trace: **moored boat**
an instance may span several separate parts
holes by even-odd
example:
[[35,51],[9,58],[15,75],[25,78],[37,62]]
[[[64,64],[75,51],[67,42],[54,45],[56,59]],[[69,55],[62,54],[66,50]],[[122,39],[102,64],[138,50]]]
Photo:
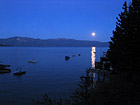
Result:
[[78,54],[78,56],[81,56],[81,54]]
[[72,55],[72,57],[75,57],[75,55]]
[[12,66],[10,65],[5,65],[0,63],[0,73],[7,73],[11,72],[11,69],[7,68],[8,67]]
[[29,60],[28,63],[37,63],[38,61],[39,60],[31,59],[33,60]]
[[26,71],[18,71],[14,72],[14,75],[19,75],[26,74]]
[[11,69],[2,68],[4,69],[0,69],[0,73],[10,73],[11,71]]
[[65,56],[65,60],[69,60],[71,58],[69,56]]
[[12,74],[17,75],[27,74],[26,73],[26,71],[22,71],[20,68],[16,68],[18,69]]
[[0,64],[0,68],[10,67],[12,65],[8,65]]

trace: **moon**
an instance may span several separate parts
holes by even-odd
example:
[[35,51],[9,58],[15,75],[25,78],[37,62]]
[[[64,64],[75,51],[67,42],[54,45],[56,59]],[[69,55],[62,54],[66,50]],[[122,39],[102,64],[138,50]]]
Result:
[[93,32],[91,35],[94,36],[97,34]]

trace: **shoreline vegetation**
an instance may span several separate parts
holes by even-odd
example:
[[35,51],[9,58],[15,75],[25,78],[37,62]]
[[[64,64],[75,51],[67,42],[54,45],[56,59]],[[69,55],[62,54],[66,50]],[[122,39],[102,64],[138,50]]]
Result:
[[66,102],[61,99],[57,101],[57,102],[48,97],[48,96],[44,98],[44,102],[39,100],[37,104],[44,105],[140,105],[140,62],[139,51],[139,47],[140,37],[139,39],[140,31],[140,18],[139,20],[140,14],[140,0],[132,0],[132,2],[127,5],[127,2],[124,3],[123,8],[124,11],[119,14],[119,17],[117,17],[116,27],[114,31],[113,32],[113,37],[111,37],[110,46],[109,44],[109,49],[106,56],[108,57],[111,63],[111,65],[114,71],[111,75],[110,73],[109,81],[107,82],[97,82],[94,88],[90,88],[93,84],[93,80],[92,82],[90,76],[85,78],[80,78],[81,80],[78,85],[80,87],[75,90],[74,95],[70,98],[72,98],[72,102],[64,103]]
[[111,74],[109,78],[109,81],[106,82],[102,80],[98,81],[95,82],[97,83],[93,86],[94,81],[89,77],[84,78],[83,76],[80,77],[80,81],[78,85],[78,87],[74,92],[72,96],[71,95],[69,100],[58,99],[56,99],[50,98],[46,93],[43,97],[42,100],[36,101],[38,100],[33,100],[33,102],[37,105],[140,105],[140,93],[139,91],[140,87],[139,82],[140,84],[140,80],[137,80],[138,77],[139,79],[139,74],[135,74],[131,72],[125,73],[120,72],[112,74]]

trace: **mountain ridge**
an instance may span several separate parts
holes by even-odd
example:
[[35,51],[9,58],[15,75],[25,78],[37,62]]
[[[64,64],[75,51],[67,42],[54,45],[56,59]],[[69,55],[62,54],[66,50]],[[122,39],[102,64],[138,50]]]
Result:
[[100,47],[108,47],[109,45],[109,43],[107,42],[94,41],[82,40],[71,39],[63,38],[47,39],[33,38],[29,37],[25,37],[15,36],[16,37],[11,37],[3,39],[0,39],[0,44],[15,46],[28,47],[89,47],[93,46]]

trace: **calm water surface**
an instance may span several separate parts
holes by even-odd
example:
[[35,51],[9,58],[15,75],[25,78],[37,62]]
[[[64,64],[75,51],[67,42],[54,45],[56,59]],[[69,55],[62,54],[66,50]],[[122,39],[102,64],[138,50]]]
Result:
[[[11,73],[4,74],[0,74],[0,105],[32,105],[32,99],[40,99],[46,92],[50,97],[57,98],[61,98],[59,97],[68,98],[77,86],[77,84],[80,80],[80,76],[85,74],[85,72],[86,68],[91,67],[93,64],[92,48],[90,47],[0,47],[0,62],[1,60],[3,64],[10,64],[11,66]],[[99,61],[101,55],[102,56],[102,51],[107,51],[108,48],[103,47],[105,48],[96,48],[96,52],[95,59],[97,61]],[[15,71],[17,67],[19,67],[23,69],[21,70],[26,70],[27,74],[20,76],[13,76],[13,72]],[[34,64],[32,64],[27,62],[31,59],[35,59],[40,61],[39,62]],[[71,58],[67,61],[64,60],[65,56],[70,56]],[[81,56],[77,56],[80,52]],[[72,55],[77,55],[73,58]]]

